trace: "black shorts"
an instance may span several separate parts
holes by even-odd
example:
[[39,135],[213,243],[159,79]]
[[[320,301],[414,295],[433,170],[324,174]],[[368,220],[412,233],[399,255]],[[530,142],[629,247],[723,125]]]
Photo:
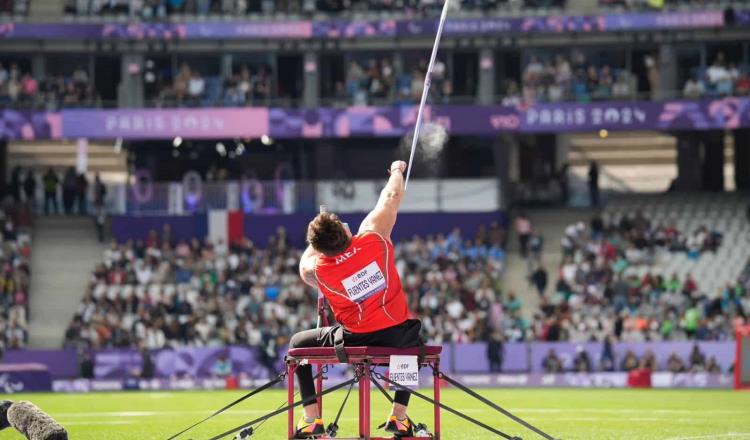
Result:
[[[420,346],[421,322],[417,319],[409,319],[401,324],[370,333],[353,333],[345,329],[343,331],[344,342],[345,346],[374,346],[400,348],[408,348]],[[289,348],[334,347],[334,336],[340,325],[336,325],[297,332],[291,339]]]

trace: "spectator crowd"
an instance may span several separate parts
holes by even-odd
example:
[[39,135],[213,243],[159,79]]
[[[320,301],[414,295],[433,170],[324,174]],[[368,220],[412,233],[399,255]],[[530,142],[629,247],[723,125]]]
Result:
[[[290,247],[283,229],[269,239],[268,245],[261,249],[248,240],[230,244],[218,242],[173,240],[168,226],[160,235],[154,231],[147,239],[113,244],[105,253],[104,260],[94,271],[76,316],[71,322],[65,336],[65,345],[88,348],[141,346],[150,349],[181,345],[260,344],[272,340],[279,344],[296,331],[312,327],[317,315],[316,292],[300,281],[297,268],[301,250]],[[433,341],[468,341],[481,339],[506,316],[519,316],[521,303],[512,294],[505,298],[501,296],[498,282],[503,266],[503,228],[495,224],[481,230],[475,240],[463,240],[458,230],[447,236],[416,238],[397,245],[397,264],[407,291],[419,293],[410,296],[413,309],[426,318],[424,324],[427,333]]]
[[[647,260],[650,248],[663,247],[674,251],[709,252],[721,244],[720,234],[702,229],[686,235],[671,226],[654,226],[640,213],[609,225],[596,217],[589,228],[580,223],[569,227],[562,242],[564,258],[553,293],[548,298],[541,287],[540,307],[530,322],[521,315],[522,301],[514,292],[504,292],[500,283],[504,260],[505,230],[497,224],[481,228],[473,239],[465,239],[458,230],[444,236],[413,237],[396,245],[396,262],[413,309],[422,319],[427,339],[437,343],[499,340],[509,342],[536,340],[551,341],[598,341],[723,340],[732,338],[732,328],[750,307],[750,297],[744,284],[730,283],[719,297],[709,297],[698,290],[694,279],[649,275],[639,278],[623,274],[627,267]],[[263,250],[247,240],[232,244],[173,240],[167,227],[160,236],[155,231],[146,239],[113,244],[93,274],[77,314],[66,333],[66,344],[90,347],[143,346],[150,349],[182,345],[256,344],[264,338],[285,338],[315,321],[315,292],[300,281],[296,269],[301,250],[289,246],[284,230],[271,237]],[[531,225],[526,225],[529,258],[539,258],[544,239]]]
[[723,52],[718,52],[714,61],[707,69],[695,69],[692,75],[685,83],[682,93],[685,98],[693,99],[708,97],[745,96],[750,95],[750,74],[747,67],[741,68],[735,63],[728,60]]
[[[223,0],[111,0],[105,1],[67,0],[65,4],[65,13],[75,15],[136,15],[144,19],[165,19],[169,16],[179,14],[196,15],[223,14],[244,15],[249,14],[258,15],[285,14],[308,15],[319,13],[335,14],[339,15],[351,12],[373,12],[377,13],[398,11],[406,16],[439,14],[443,3],[433,0],[246,0],[237,0],[228,2]],[[547,8],[564,6],[564,0],[460,0],[455,3],[455,10],[489,12],[503,8]]]
[[[721,245],[722,237],[720,232],[701,227],[693,231],[680,231],[672,224],[653,224],[641,211],[623,217],[617,222],[606,222],[600,217],[595,217],[588,226],[581,222],[567,227],[561,242],[563,259],[552,294],[546,296],[547,276],[545,269],[533,262],[530,280],[540,293],[540,307],[527,328],[517,329],[529,333],[528,338],[549,341],[603,341],[613,337],[615,341],[638,342],[672,340],[727,340],[733,338],[735,326],[744,322],[750,307],[747,280],[728,283],[716,296],[700,291],[696,282],[689,274],[684,278],[647,273],[640,277],[627,272],[627,268],[650,263],[657,251],[686,252],[689,258],[697,258],[702,252],[713,252]],[[532,234],[530,225],[524,228]]]
[[571,58],[561,54],[545,59],[532,55],[522,72],[522,87],[512,81],[507,83],[503,101],[505,105],[516,105],[522,103],[574,101],[583,102],[617,99],[632,99],[636,91],[635,77],[627,70],[604,64],[599,65],[591,62],[582,52],[575,52]]
[[98,173],[94,176],[93,187],[85,173],[78,173],[73,167],[69,167],[62,173],[50,167],[43,174],[39,175],[32,169],[25,170],[19,166],[15,166],[12,171],[7,187],[9,197],[17,204],[23,203],[28,208],[30,212],[43,211],[45,215],[58,214],[76,214],[84,216],[89,214],[89,201],[93,198],[93,204],[97,211],[103,206],[107,190]]
[[[694,345],[689,355],[684,359],[676,352],[671,352],[664,365],[660,365],[653,350],[647,349],[640,358],[633,350],[627,350],[620,360],[615,357],[611,337],[604,341],[600,359],[595,359],[581,346],[577,347],[576,353],[572,360],[569,371],[587,373],[598,371],[619,371],[630,372],[643,369],[652,371],[663,370],[673,373],[721,373],[722,369],[715,356],[707,357],[701,350],[698,344]],[[554,348],[550,348],[543,360],[541,365],[546,373],[558,373],[566,371],[565,365],[562,358]]]
[[69,74],[62,74],[50,75],[39,81],[33,77],[29,71],[21,69],[15,62],[5,63],[0,62],[0,104],[18,106],[26,108],[42,108],[53,109],[61,107],[96,106],[94,88],[90,82],[87,71],[79,66]]
[[[428,61],[422,57],[411,69],[406,69],[401,75],[395,70],[391,58],[385,57],[380,59],[372,57],[362,64],[356,60],[351,61],[346,70],[344,81],[334,81],[332,98],[339,102],[357,106],[388,103],[392,102],[403,104],[419,102],[423,92],[425,77],[428,65]],[[432,86],[430,90],[430,102],[439,103],[448,103],[452,94],[452,83],[449,78],[446,65],[442,59],[437,58],[432,72]]]
[[29,234],[19,230],[18,223],[28,214],[21,205],[16,203],[10,198],[6,198],[3,202],[0,211],[0,234],[2,238],[2,244],[0,248],[0,354],[7,349],[13,349],[24,348],[28,342],[28,312],[31,246]]

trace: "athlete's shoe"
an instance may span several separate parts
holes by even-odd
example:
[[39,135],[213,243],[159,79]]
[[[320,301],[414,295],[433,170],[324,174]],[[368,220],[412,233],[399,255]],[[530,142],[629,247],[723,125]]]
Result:
[[321,418],[316,419],[311,423],[305,421],[303,416],[298,423],[294,438],[297,439],[306,439],[317,438],[322,437],[325,433],[325,429],[323,421]]
[[404,420],[399,420],[395,415],[391,415],[387,421],[384,429],[388,432],[393,433],[395,438],[408,437],[413,437],[413,429],[410,422],[408,418]]

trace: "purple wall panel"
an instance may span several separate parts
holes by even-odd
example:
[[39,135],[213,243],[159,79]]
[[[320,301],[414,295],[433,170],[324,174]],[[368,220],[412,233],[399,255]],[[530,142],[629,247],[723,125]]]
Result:
[[70,349],[66,350],[10,350],[5,353],[1,363],[8,364],[16,364],[37,363],[47,365],[50,373],[53,379],[78,377],[80,373],[77,354],[75,350]]

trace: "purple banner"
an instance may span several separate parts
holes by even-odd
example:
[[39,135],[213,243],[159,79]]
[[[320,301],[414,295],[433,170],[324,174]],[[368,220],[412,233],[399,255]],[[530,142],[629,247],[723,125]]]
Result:
[[61,116],[57,113],[9,110],[0,110],[0,139],[22,139],[26,140],[43,139],[58,139],[62,137],[61,120]]
[[52,388],[52,381],[49,370],[45,365],[37,363],[31,363],[27,364],[18,364],[0,365],[0,394],[9,394],[33,391],[50,391]]
[[[265,365],[259,355],[257,348],[232,346],[224,348],[193,348],[165,349],[152,352],[151,356],[155,366],[155,377],[160,378],[178,377],[201,378],[214,376],[213,369],[216,363],[223,358],[231,363],[232,373],[252,378],[267,378],[277,370],[276,359]],[[141,353],[135,350],[107,350],[98,352],[95,356],[95,377],[102,379],[133,377],[140,377],[143,360]]]
[[344,38],[390,37],[395,37],[397,34],[397,22],[394,20],[386,20],[372,21],[356,20],[354,21],[330,21],[314,22],[312,25],[312,34],[317,38],[333,39]]
[[[308,138],[399,137],[413,130],[418,107],[407,106],[298,109],[266,108],[138,109],[103,110],[97,109],[64,109],[60,113],[0,110],[0,139],[46,139],[73,138],[111,139],[118,138],[137,140],[182,138],[207,139],[222,137],[256,138],[265,135],[285,139]],[[597,131],[603,129],[614,131],[643,130],[724,130],[750,127],[750,97],[695,101],[563,103],[526,106],[480,106],[446,105],[425,108],[424,121],[442,125],[453,135],[493,135],[509,133],[545,133]]]
[[[432,36],[436,33],[438,19],[425,20],[319,21],[260,21],[169,23],[88,24],[26,23],[0,23],[0,38],[17,39],[159,39],[163,40],[184,39],[241,39],[380,38]],[[722,11],[706,11],[702,12],[676,12],[613,14],[598,16],[554,16],[509,18],[447,19],[444,30],[445,36],[482,35],[492,35],[512,33],[557,33],[574,32],[579,33],[651,30],[719,28],[725,26],[725,18]],[[735,13],[735,24],[740,25],[750,23],[748,11],[742,10]]]
[[[470,344],[459,344],[453,345],[454,353],[452,357],[443,356],[447,365],[449,361],[452,361],[451,369],[458,373],[485,373],[490,371],[490,367],[487,354],[487,345],[484,343],[472,343]],[[506,343],[503,348],[502,359],[502,372],[523,372],[528,371],[529,362],[528,355],[528,345],[524,343]]]
[[[603,343],[554,343],[535,342],[504,344],[502,373],[531,373],[520,375],[501,375],[503,382],[499,382],[490,376],[486,345],[482,343],[470,344],[446,344],[441,357],[441,364],[444,371],[477,376],[470,380],[479,385],[484,381],[493,386],[532,386],[529,378],[537,374],[543,376],[542,361],[551,348],[562,359],[564,370],[571,370],[573,360],[579,347],[587,351],[595,370],[599,368]],[[285,348],[281,347],[276,358],[265,358],[257,347],[231,346],[232,347],[163,349],[151,352],[154,367],[154,378],[190,380],[216,377],[214,368],[220,360],[230,361],[232,374],[249,381],[262,381],[282,370]],[[124,349],[120,350],[104,350],[94,353],[95,377],[111,384],[123,379],[140,377],[143,361],[139,351]],[[73,351],[73,364],[65,374],[60,374],[60,361],[69,363],[70,351],[58,350],[26,351],[29,355],[25,357],[18,356],[19,351],[9,352],[17,362],[9,362],[6,355],[4,367],[22,371],[29,370],[27,359],[32,359],[46,375],[56,369],[55,379],[69,379],[78,377],[77,363]],[[675,352],[685,363],[689,363],[689,356],[694,344],[690,342],[659,342],[655,343],[619,343],[614,346],[615,364],[618,368],[627,350],[632,350],[640,359],[648,349],[654,352],[657,360],[657,370],[665,370],[668,356]],[[698,346],[707,359],[715,357],[723,373],[728,373],[734,361],[735,342],[731,341],[719,342],[699,342]],[[654,386],[713,386],[726,384],[711,381],[710,375],[683,374],[679,375],[660,372],[654,374]],[[610,373],[603,372],[599,375],[562,374],[553,382],[560,386],[590,386],[591,382],[603,384]],[[343,368],[331,370],[331,377],[343,377]],[[533,382],[534,386],[552,386],[546,382]]]
[[257,137],[268,134],[268,109],[247,107],[230,109],[220,108],[158,110],[154,109],[133,110],[129,109],[115,110],[62,110],[63,134],[67,137],[146,139],[170,139],[177,136],[198,139],[222,137]]
[[73,378],[80,376],[80,371],[77,353],[72,349],[63,349],[59,350],[10,350],[5,353],[2,362],[5,364],[18,364],[37,363],[46,365],[53,379]]

